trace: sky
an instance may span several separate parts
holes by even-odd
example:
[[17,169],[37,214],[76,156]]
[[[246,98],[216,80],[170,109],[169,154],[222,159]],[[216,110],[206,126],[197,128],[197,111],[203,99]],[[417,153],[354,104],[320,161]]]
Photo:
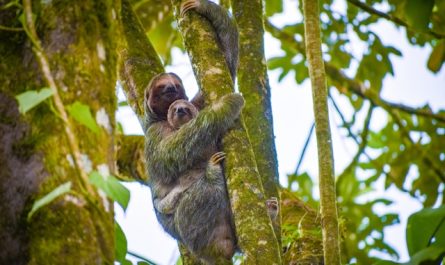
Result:
[[[406,40],[404,30],[396,28],[390,24],[384,22],[373,28],[380,36],[384,44],[391,44],[402,51],[403,57],[392,57],[395,76],[389,76],[385,78],[381,96],[386,100],[416,107],[428,103],[434,111],[445,108],[445,69],[434,75],[426,69],[426,64],[431,48],[412,47]],[[272,94],[271,98],[274,121],[275,140],[278,158],[281,185],[287,184],[286,175],[294,172],[302,149],[313,120],[313,114],[310,84],[308,80],[301,85],[294,84],[293,75],[289,75],[279,83],[277,81],[280,70],[268,71]],[[125,183],[131,191],[131,198],[126,213],[116,204],[116,219],[123,229],[127,237],[129,250],[148,258],[161,265],[175,264],[179,254],[176,243],[159,225],[154,214],[149,188],[137,183]],[[408,261],[408,255],[405,245],[405,229],[407,217],[412,213],[421,209],[421,204],[394,188],[384,191],[384,183],[380,182],[375,186],[376,192],[363,200],[368,200],[382,195],[397,202],[389,207],[376,207],[377,213],[396,212],[400,214],[401,224],[392,226],[385,230],[385,240],[397,250],[401,257],[400,261]],[[330,104],[331,129],[333,140],[335,167],[337,175],[347,165],[356,152],[356,147],[351,140],[346,138],[346,132],[338,126],[342,123]],[[176,49],[173,53],[173,65],[166,70],[175,72],[183,79],[189,99],[196,93],[197,87],[188,58]],[[122,123],[126,134],[143,134],[136,117],[129,107],[121,107],[117,114],[117,120]],[[318,169],[315,139],[313,136],[299,172],[307,171],[311,176],[317,176]],[[272,22],[277,25],[294,22],[300,18],[288,15],[297,13],[295,1],[284,1],[286,14],[272,18]],[[266,57],[270,58],[281,54],[278,41],[265,34],[265,47]],[[370,125],[373,129],[382,127],[386,118],[383,111],[378,110]],[[347,99],[334,90],[331,91],[336,101],[341,107],[348,106]],[[358,45],[351,47],[359,52],[362,48]],[[119,99],[124,100],[123,92],[119,92]],[[387,257],[378,252],[369,254]],[[346,116],[353,115],[350,109]]]

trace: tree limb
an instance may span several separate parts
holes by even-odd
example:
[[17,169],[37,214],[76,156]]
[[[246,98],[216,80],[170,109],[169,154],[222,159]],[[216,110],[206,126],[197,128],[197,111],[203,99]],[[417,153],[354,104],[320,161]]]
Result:
[[121,51],[121,55],[120,78],[122,86],[127,98],[128,103],[136,114],[144,130],[145,130],[144,105],[144,92],[147,85],[154,75],[164,72],[164,69],[160,59],[146,35],[144,30],[133,10],[128,0],[122,0],[121,16],[124,41],[124,46]]
[[[243,115],[250,142],[254,153],[257,166],[260,174],[266,197],[270,198],[274,197],[279,199],[278,187],[279,185],[278,164],[274,138],[273,119],[270,99],[271,95],[267,72],[267,68],[265,62],[264,45],[263,8],[261,0],[252,1],[237,0],[232,1],[233,9],[238,27],[239,35],[239,64],[237,76],[239,89],[246,101],[243,111]],[[274,222],[274,230],[279,243],[281,241],[280,218],[276,218],[278,222]]]
[[[253,152],[241,117],[235,127],[226,134],[223,140],[226,157],[226,179],[237,232],[239,245],[245,257],[245,264],[281,264],[280,251],[279,246],[266,210],[264,192],[254,158]],[[180,30],[183,35],[186,49],[189,54],[198,83],[207,102],[212,102],[223,95],[233,92],[233,86],[225,60],[215,41],[213,30],[208,22],[193,12],[189,12],[184,18],[177,17]],[[179,10],[181,0],[172,0],[175,10]]]
[[319,171],[319,182],[323,240],[324,259],[325,264],[334,265],[341,264],[340,255],[340,247],[336,197],[335,179],[331,132],[329,124],[329,115],[327,103],[327,92],[326,75],[322,58],[320,26],[318,5],[319,1],[307,0],[303,0],[304,25],[306,53],[307,57],[312,88],[316,129]]
[[[358,0],[348,0],[348,2],[371,14],[371,15],[375,15],[377,16],[393,22],[394,23],[398,25],[414,31],[407,23],[399,18],[389,14],[390,13],[385,13],[378,10]],[[433,37],[440,39],[445,38],[445,35],[435,32],[429,29],[425,32],[427,33]]]
[[146,172],[145,165],[144,147],[145,143],[145,137],[141,135],[119,135],[118,141],[117,156],[117,162],[119,174],[120,179],[128,181],[136,181],[145,183],[150,179]]

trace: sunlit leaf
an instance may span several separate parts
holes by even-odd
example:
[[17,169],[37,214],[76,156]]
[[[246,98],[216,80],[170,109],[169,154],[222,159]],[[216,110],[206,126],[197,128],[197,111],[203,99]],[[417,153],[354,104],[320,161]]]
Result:
[[58,197],[70,191],[71,187],[71,182],[67,182],[59,186],[46,195],[39,199],[35,201],[30,212],[28,214],[28,220],[30,220],[32,216],[37,210],[53,201],[54,200]]
[[428,69],[430,69],[432,72],[437,73],[441,68],[445,60],[445,41],[443,40],[436,45],[431,53],[427,63]]
[[77,121],[91,130],[96,133],[99,133],[99,128],[96,122],[91,113],[90,108],[90,107],[77,101],[72,104],[68,106],[67,107],[69,114]]
[[53,95],[53,91],[49,88],[42,88],[42,89],[38,91],[34,90],[30,90],[20,94],[16,96],[19,105],[19,109],[20,113],[24,114],[25,113],[42,102],[46,99]]
[[283,10],[283,5],[282,0],[266,0],[265,3],[266,16],[271,16],[277,13],[281,13]]
[[130,198],[130,194],[129,190],[114,177],[112,176],[102,177],[97,171],[93,171],[89,177],[90,182],[95,186],[105,192],[108,197],[115,201],[125,210],[126,210]]
[[412,255],[417,252],[427,247],[431,243],[430,240],[432,240],[433,236],[437,236],[435,233],[439,231],[445,231],[445,212],[445,206],[440,206],[442,207],[432,209],[432,208],[424,209],[418,212],[411,215],[408,220],[406,231],[406,238],[408,250],[410,255]]

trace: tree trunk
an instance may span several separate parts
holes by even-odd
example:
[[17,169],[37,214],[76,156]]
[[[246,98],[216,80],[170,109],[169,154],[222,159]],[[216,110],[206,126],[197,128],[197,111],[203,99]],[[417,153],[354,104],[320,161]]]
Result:
[[[224,150],[227,154],[226,161],[226,179],[240,247],[245,257],[244,264],[281,264],[281,251],[270,220],[267,214],[265,204],[266,199],[261,179],[255,161],[255,157],[246,132],[242,116],[236,126],[226,134],[223,140]],[[215,36],[209,23],[191,11],[185,18],[177,18],[180,30],[183,34],[186,49],[192,61],[192,65],[199,85],[207,102],[212,102],[223,95],[233,92],[232,82],[224,58],[215,41]],[[173,0],[174,5],[177,11],[181,1]]]
[[308,0],[303,0],[304,22],[306,51],[309,67],[309,73],[312,86],[317,142],[319,171],[320,193],[320,198],[322,225],[324,255],[325,265],[331,265],[340,264],[339,231],[338,229],[337,210],[333,159],[332,142],[329,124],[329,116],[327,102],[327,90],[325,69],[322,57],[319,18],[318,1]]
[[[115,171],[114,136],[116,103],[115,88],[117,59],[116,50],[118,42],[118,24],[115,17],[119,9],[119,1],[82,1],[78,3],[48,2],[33,2],[32,11],[34,15],[37,38],[31,41],[32,33],[28,25],[27,31],[0,31],[0,79],[2,86],[0,93],[0,156],[1,166],[0,181],[1,185],[0,196],[2,216],[0,220],[1,231],[0,264],[110,264],[114,262],[113,205],[106,198],[101,198],[95,193],[85,193],[85,179],[80,178],[79,171],[86,173],[97,169],[103,173]],[[20,117],[14,96],[27,90],[37,90],[49,86],[57,91],[64,109],[76,101],[88,106],[100,128],[95,132],[69,118],[82,160],[80,169],[72,165],[76,159],[66,133],[66,123],[59,119],[61,113],[54,103],[54,96]],[[71,191],[39,209],[28,222],[26,217],[34,200],[47,194],[63,183],[72,182]],[[0,24],[17,28],[21,27],[16,10],[21,7],[13,7],[1,11]],[[42,61],[35,56],[39,51],[43,55],[50,69],[47,73],[54,79],[56,85],[51,85],[42,71]],[[1,1],[3,6],[10,1]]]
[[[240,91],[246,100],[246,104],[243,110],[243,115],[247,131],[252,148],[255,155],[255,159],[264,189],[266,198],[276,197],[280,205],[280,200],[278,190],[279,184],[278,165],[274,139],[273,120],[270,98],[271,98],[267,72],[266,60],[264,52],[263,6],[261,0],[253,1],[247,1],[237,0],[233,2],[233,8],[240,36],[239,41],[240,54],[239,65],[237,76]],[[280,226],[281,220],[279,211],[279,215],[273,223],[276,236],[281,247],[281,235]]]

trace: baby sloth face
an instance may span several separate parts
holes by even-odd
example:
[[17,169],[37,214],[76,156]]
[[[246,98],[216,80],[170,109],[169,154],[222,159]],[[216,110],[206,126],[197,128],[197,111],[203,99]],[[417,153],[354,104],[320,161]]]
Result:
[[181,99],[175,101],[171,104],[169,108],[167,117],[169,123],[173,128],[178,129],[184,124],[186,123],[192,119],[197,116],[198,112],[197,108],[190,102],[186,100]]

